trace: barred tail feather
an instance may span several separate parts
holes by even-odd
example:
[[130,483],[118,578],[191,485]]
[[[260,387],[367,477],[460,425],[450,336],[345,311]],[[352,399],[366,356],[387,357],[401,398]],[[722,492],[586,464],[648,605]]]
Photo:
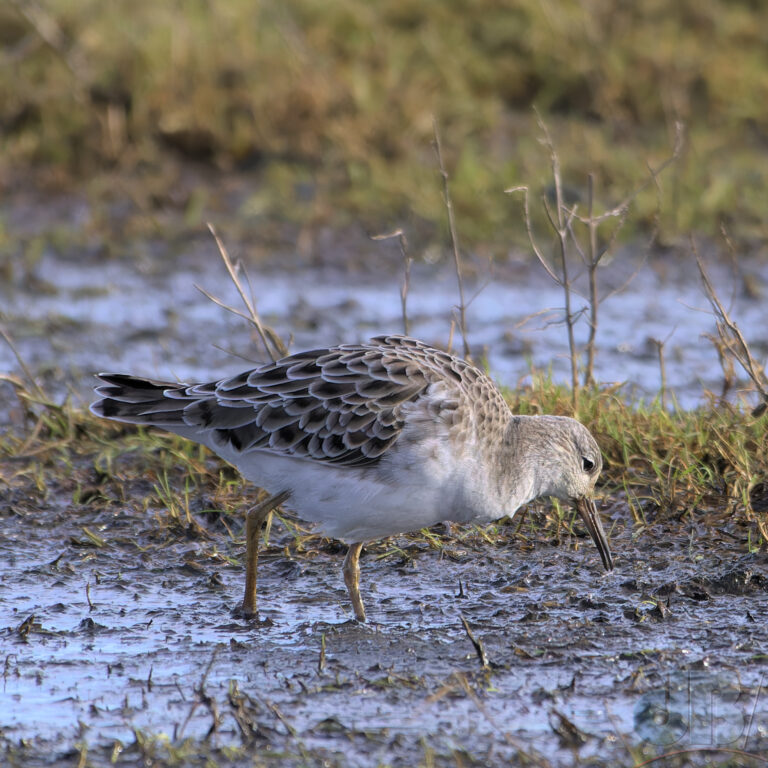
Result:
[[101,398],[90,406],[91,412],[99,416],[117,421],[142,425],[154,425],[174,431],[174,428],[187,426],[183,416],[184,408],[189,404],[189,400],[183,397],[183,392],[189,385],[185,384],[144,379],[122,374],[100,373],[97,377],[104,383],[97,386],[95,391]]

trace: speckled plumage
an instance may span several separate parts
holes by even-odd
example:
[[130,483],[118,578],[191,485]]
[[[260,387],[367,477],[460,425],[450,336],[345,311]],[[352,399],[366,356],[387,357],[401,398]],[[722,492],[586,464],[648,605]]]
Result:
[[612,567],[607,545],[591,496],[602,463],[598,446],[586,428],[574,419],[551,416],[514,416],[490,377],[465,361],[406,336],[380,336],[365,344],[350,344],[298,353],[225,380],[200,385],[147,380],[121,374],[100,374],[99,400],[91,406],[94,413],[114,420],[156,426],[204,444],[239,469],[246,478],[273,493],[290,492],[287,505],[328,535],[354,543],[414,530],[446,520],[461,522],[495,520],[538,496],[553,496],[575,503],[597,545],[606,569]]
[[372,339],[370,343],[307,351],[221,381],[192,385],[146,380],[120,374],[99,374],[106,385],[96,388],[104,400],[94,405],[94,412],[109,418],[162,427],[172,431],[194,429],[210,432],[210,442],[243,453],[258,450],[346,466],[366,466],[377,462],[401,435],[409,407],[420,400],[431,417],[439,418],[457,432],[468,426],[456,417],[461,399],[475,401],[477,420],[490,426],[505,413],[506,405],[492,382],[477,369],[458,358],[407,337],[393,336]]

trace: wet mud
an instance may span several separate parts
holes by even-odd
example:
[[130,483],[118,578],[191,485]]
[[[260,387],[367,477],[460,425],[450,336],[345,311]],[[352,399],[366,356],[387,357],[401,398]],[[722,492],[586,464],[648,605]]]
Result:
[[[538,525],[536,514],[482,531],[458,528],[371,544],[363,553],[361,583],[370,623],[354,622],[341,575],[342,547],[315,537],[298,537],[292,522],[276,519],[259,564],[259,621],[235,618],[243,586],[242,516],[207,509],[204,490],[192,504],[191,524],[168,522],[162,505],[141,510],[111,497],[108,488],[79,505],[66,500],[73,487],[49,488],[46,501],[20,490],[2,507],[0,629],[3,657],[1,753],[10,765],[77,764],[85,753],[89,764],[173,764],[173,750],[191,764],[251,765],[255,755],[266,765],[632,765],[656,756],[688,749],[686,758],[664,757],[663,765],[757,765],[768,750],[768,697],[764,689],[768,657],[768,571],[765,553],[749,553],[744,531],[729,525],[658,525],[635,537],[620,499],[603,504],[617,570],[605,575],[594,547],[578,525],[561,527],[557,539]],[[741,750],[754,756],[737,763],[712,762],[712,748]],[[84,461],[73,475],[73,486],[92,473]]]

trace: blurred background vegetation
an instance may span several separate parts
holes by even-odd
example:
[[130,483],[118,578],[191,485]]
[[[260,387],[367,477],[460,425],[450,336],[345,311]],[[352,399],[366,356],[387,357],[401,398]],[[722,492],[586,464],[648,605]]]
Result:
[[723,221],[737,240],[754,244],[765,241],[768,190],[768,4],[758,0],[649,0],[639,3],[610,0],[395,0],[364,2],[357,0],[225,0],[5,0],[0,6],[0,72],[1,194],[8,195],[31,183],[54,191],[89,188],[109,195],[111,177],[133,178],[147,206],[181,205],[192,216],[203,192],[180,194],[179,163],[253,178],[251,193],[237,204],[252,217],[343,226],[356,221],[371,233],[398,226],[442,238],[445,214],[433,148],[433,116],[439,122],[461,234],[466,244],[499,252],[525,240],[518,201],[502,194],[506,187],[528,183],[538,194],[550,184],[549,161],[533,111],[534,105],[546,122],[561,157],[564,179],[577,198],[589,172],[596,173],[596,198],[603,207],[613,206],[648,178],[648,169],[671,155],[676,120],[685,123],[685,147],[677,162],[639,196],[627,230],[630,235],[655,231],[663,244],[690,232],[717,233]]

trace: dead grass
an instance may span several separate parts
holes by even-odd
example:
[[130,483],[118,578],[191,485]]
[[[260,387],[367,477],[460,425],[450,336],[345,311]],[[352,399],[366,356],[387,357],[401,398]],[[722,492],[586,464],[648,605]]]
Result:
[[692,228],[715,233],[722,220],[740,222],[731,234],[739,240],[765,236],[766,178],[761,160],[766,133],[767,51],[759,32],[768,24],[768,9],[755,3],[696,2],[625,4],[577,0],[556,4],[525,0],[512,7],[487,1],[474,5],[471,17],[463,6],[431,1],[370,4],[291,2],[159,5],[145,0],[95,4],[86,0],[57,0],[35,4],[14,0],[1,7],[0,125],[6,147],[1,169],[25,172],[32,166],[64,186],[109,169],[138,173],[156,198],[177,195],[174,174],[157,170],[173,154],[227,170],[258,169],[265,183],[251,202],[262,216],[289,213],[304,223],[361,221],[374,233],[405,225],[431,238],[437,226],[447,236],[431,150],[433,117],[440,121],[454,204],[466,246],[485,245],[502,254],[511,238],[523,239],[501,190],[517,183],[545,187],[549,154],[537,145],[533,104],[547,121],[568,171],[563,181],[580,189],[593,172],[606,210],[647,177],[646,164],[656,165],[669,152],[677,120],[687,125],[686,152],[660,188],[640,194],[628,231],[657,227],[668,240]]
[[[605,467],[599,490],[605,504],[626,509],[621,514],[639,535],[654,525],[678,526],[693,523],[729,528],[752,550],[763,547],[768,541],[768,510],[765,504],[768,475],[767,414],[755,417],[746,409],[720,402],[692,411],[671,411],[654,402],[628,404],[616,388],[583,388],[575,414],[570,390],[536,375],[532,387],[506,395],[516,413],[574,414],[593,431],[605,456]],[[19,407],[28,413],[26,432],[0,437],[0,483],[12,498],[34,497],[43,505],[49,496],[70,498],[73,505],[125,505],[152,513],[159,536],[205,536],[206,521],[214,517],[222,522],[217,535],[243,538],[243,511],[255,501],[258,491],[244,483],[233,469],[200,446],[160,432],[110,424],[69,406],[53,406],[18,386]],[[510,536],[559,537],[564,529],[569,535],[572,516],[556,506],[535,506],[536,515],[518,515],[511,525],[501,524],[446,533],[442,529],[414,534],[411,539],[429,547],[450,547],[453,542],[501,542]],[[301,522],[281,516],[281,521],[293,534],[292,549],[301,554],[326,545]],[[385,541],[375,546],[381,554],[396,554]]]

